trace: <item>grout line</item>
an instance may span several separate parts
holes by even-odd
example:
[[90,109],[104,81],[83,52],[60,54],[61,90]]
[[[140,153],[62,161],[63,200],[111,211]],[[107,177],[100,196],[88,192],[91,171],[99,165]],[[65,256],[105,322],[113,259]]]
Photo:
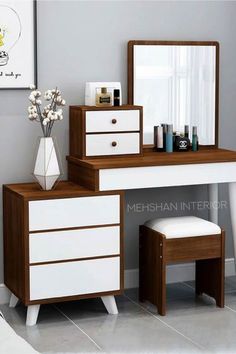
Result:
[[124,296],[128,299],[134,304],[139,307],[153,317],[172,330],[184,338],[189,341],[200,349],[205,351],[206,349],[206,348],[197,343],[190,338],[186,336],[175,328],[167,323],[163,320],[162,320],[150,311],[143,306],[141,305],[137,302],[131,299],[129,296],[125,295]]
[[236,310],[233,309],[229,306],[225,305],[225,309],[226,308],[235,313],[236,313]]
[[182,284],[189,288],[193,289],[194,291],[195,289],[195,288],[187,283],[186,282],[182,282]]
[[61,315],[65,317],[68,320],[78,329],[95,345],[100,351],[104,352],[103,350],[91,337],[84,331],[71,319],[61,310],[55,305],[52,306],[57,310],[57,311],[61,313]]
[[[236,310],[233,309],[229,306],[225,305],[224,307],[233,312],[236,313]],[[184,282],[183,281],[184,286],[185,284],[186,286],[191,288],[194,289],[192,286]],[[231,291],[225,293],[227,294],[232,293],[234,293],[236,290]]]
[[[236,289],[231,289],[233,290],[225,291],[226,296],[228,294],[235,293],[236,291]],[[194,287],[185,282],[183,282],[181,283],[188,287],[192,289],[196,289]]]
[[234,290],[225,291],[225,294],[231,294],[236,292],[236,289],[232,289]]

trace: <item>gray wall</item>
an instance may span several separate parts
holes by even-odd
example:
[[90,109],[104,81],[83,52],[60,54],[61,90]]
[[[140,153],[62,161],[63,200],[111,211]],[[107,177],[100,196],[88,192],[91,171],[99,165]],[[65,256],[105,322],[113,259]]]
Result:
[[[236,13],[236,3],[221,1],[214,2],[196,1],[183,2],[179,1],[172,2],[140,1],[42,1],[38,0],[38,65],[39,87],[43,90],[57,85],[63,92],[68,104],[82,104],[84,100],[84,82],[89,81],[121,81],[124,95],[126,98],[127,41],[131,39],[207,40],[218,40],[221,45],[220,84],[220,146],[236,149],[235,132],[236,98],[236,77],[235,73],[236,53],[236,43],[235,39],[236,27],[235,17]],[[0,92],[0,164],[1,168],[0,183],[31,181],[32,156],[36,139],[41,133],[38,125],[28,121],[26,112],[28,91],[4,91]],[[183,201],[207,200],[206,187],[171,188],[152,190],[128,191],[125,198],[130,207],[135,203],[148,203],[155,202],[157,206],[157,212],[141,212],[139,204],[136,212],[132,211],[126,212],[126,268],[136,268],[138,264],[137,254],[138,250],[138,225],[148,218],[156,216],[178,215],[185,211],[166,210],[165,201],[177,202],[180,209]],[[53,134],[57,136],[63,159],[68,151],[68,108],[67,106],[64,121],[57,126]],[[228,208],[220,210],[220,223],[227,229],[227,257],[233,257],[232,236]],[[0,261],[0,283],[3,282],[2,227],[2,210],[1,208]],[[207,217],[207,210],[197,210],[196,206],[187,212]],[[226,185],[220,188],[220,199],[228,201]]]

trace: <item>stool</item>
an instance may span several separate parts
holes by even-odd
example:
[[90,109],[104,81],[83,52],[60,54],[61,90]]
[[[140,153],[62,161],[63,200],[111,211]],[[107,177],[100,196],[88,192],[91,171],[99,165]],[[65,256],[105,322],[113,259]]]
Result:
[[214,298],[217,306],[224,307],[224,286],[225,246],[225,232],[217,225],[211,222],[192,216],[184,217],[164,218],[149,220],[145,224],[140,226],[140,253],[139,268],[140,272],[139,279],[139,297],[142,302],[147,300],[156,306],[159,314],[164,316],[166,313],[166,265],[170,263],[196,261],[196,294],[200,295],[204,293]]

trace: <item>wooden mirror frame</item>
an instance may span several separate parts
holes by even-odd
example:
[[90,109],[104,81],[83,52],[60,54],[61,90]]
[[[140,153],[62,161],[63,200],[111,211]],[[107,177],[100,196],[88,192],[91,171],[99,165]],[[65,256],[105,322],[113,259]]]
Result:
[[[218,143],[219,121],[219,42],[215,41],[173,41],[151,40],[132,40],[128,42],[128,104],[132,105],[134,104],[133,99],[134,72],[133,58],[134,54],[134,46],[141,45],[173,45],[204,46],[215,46],[216,50],[216,76],[215,99],[215,145],[202,145],[202,148],[218,148]],[[152,149],[155,145],[144,145],[144,149]]]

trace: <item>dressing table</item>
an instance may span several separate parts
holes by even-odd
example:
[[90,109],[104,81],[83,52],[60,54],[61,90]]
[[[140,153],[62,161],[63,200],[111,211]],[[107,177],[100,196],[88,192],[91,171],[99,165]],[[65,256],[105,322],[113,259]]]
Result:
[[[118,191],[136,189],[207,184],[211,206],[209,213],[209,218],[213,223],[218,223],[218,184],[227,183],[229,187],[230,209],[234,243],[234,250],[236,255],[236,152],[218,148],[219,106],[219,42],[207,42],[171,41],[141,41],[128,42],[128,104],[143,106],[143,140],[144,144],[142,156],[124,156],[80,159],[71,155],[67,157],[68,163],[68,176],[70,180],[95,191]],[[200,149],[196,152],[156,152],[153,143],[153,126],[159,123],[172,123],[176,129],[185,124],[198,126]]]
[[[34,184],[9,185],[4,187],[4,241],[5,283],[12,292],[10,305],[15,306],[19,298],[28,307],[27,324],[32,325],[36,324],[40,304],[94,297],[101,297],[109,313],[117,313],[114,295],[121,294],[123,290],[124,267],[123,262],[123,213],[125,207],[123,203],[123,190],[208,184],[209,188],[209,200],[211,204],[209,219],[218,224],[218,185],[226,182],[229,186],[229,195],[235,254],[236,254],[236,152],[218,148],[219,56],[219,44],[215,42],[187,42],[131,41],[128,45],[128,105],[103,109],[99,107],[73,106],[70,110],[70,154],[67,158],[68,166],[68,182],[61,182],[55,190],[47,192],[39,191]],[[173,124],[175,129],[185,124],[198,127],[200,148],[198,152],[156,152],[153,143],[153,126],[161,123]],[[95,242],[88,242],[88,237],[92,237]]]

